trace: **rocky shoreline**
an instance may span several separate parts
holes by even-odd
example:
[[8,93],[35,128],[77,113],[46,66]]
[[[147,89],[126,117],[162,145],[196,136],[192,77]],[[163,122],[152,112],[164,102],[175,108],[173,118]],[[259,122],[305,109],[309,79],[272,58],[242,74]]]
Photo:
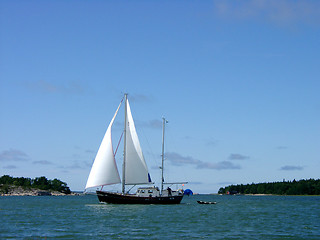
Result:
[[49,190],[44,190],[32,188],[28,189],[25,189],[19,186],[9,186],[6,193],[0,192],[0,196],[56,196],[75,195],[80,195],[77,193],[66,194],[61,192]]

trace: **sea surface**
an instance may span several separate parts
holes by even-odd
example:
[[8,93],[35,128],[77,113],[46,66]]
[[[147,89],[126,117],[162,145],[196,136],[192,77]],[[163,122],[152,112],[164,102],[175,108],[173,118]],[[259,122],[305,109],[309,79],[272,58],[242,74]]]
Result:
[[[52,196],[32,197],[0,196],[0,239],[320,239],[320,196],[231,196],[205,195],[185,196],[180,205],[122,205],[100,204],[95,195],[86,195],[84,196]],[[198,204],[196,200],[211,201],[216,201],[218,204],[208,205]]]

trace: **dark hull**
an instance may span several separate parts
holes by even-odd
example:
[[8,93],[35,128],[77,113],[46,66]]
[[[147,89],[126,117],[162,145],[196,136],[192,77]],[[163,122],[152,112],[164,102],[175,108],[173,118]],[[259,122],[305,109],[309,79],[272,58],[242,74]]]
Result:
[[116,204],[178,204],[182,201],[183,195],[174,196],[162,197],[139,197],[135,195],[125,195],[117,193],[108,192],[102,191],[96,191],[99,201],[102,202]]

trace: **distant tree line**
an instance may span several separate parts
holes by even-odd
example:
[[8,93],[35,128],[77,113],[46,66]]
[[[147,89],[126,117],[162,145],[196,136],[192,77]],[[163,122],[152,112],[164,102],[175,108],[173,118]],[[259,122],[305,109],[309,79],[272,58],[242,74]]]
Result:
[[232,185],[225,187],[221,187],[218,192],[220,194],[264,194],[287,195],[320,195],[320,179],[316,180],[312,179],[304,180],[295,181],[297,180],[289,181],[277,182],[265,183],[261,183],[255,184],[255,183],[243,185],[244,184],[236,185]]
[[66,183],[61,181],[57,179],[49,180],[45,177],[43,177],[45,176],[33,178],[35,179],[20,177],[12,177],[8,175],[3,175],[0,179],[0,186],[2,190],[6,188],[10,185],[19,186],[25,189],[29,189],[34,188],[42,190],[49,190],[61,192],[66,194],[70,194],[71,192],[69,188]]

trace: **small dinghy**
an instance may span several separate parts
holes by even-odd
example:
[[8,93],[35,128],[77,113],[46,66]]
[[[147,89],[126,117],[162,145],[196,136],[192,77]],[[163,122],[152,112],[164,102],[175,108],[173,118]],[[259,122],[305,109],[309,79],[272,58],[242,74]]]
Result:
[[200,204],[215,204],[218,202],[204,201],[196,201]]

